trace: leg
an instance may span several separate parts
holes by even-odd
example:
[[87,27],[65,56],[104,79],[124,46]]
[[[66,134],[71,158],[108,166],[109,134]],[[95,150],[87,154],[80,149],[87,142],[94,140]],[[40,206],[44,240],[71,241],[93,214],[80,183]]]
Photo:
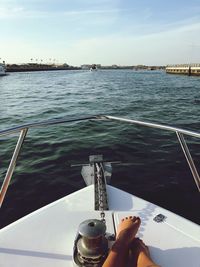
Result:
[[141,222],[139,217],[134,217],[130,216],[123,219],[122,220],[118,228],[117,233],[117,238],[110,251],[108,256],[103,265],[103,267],[125,267],[128,259],[129,248],[131,243],[134,239],[139,227]]
[[151,259],[148,247],[143,243],[143,241],[138,238],[135,238],[135,239],[132,243],[130,251],[129,266],[132,267],[160,267]]

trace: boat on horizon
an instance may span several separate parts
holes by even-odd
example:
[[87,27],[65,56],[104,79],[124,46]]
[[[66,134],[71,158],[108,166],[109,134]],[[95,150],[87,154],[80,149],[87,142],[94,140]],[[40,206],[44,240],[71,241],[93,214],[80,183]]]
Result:
[[[116,237],[116,230],[121,219],[127,216],[139,216],[142,222],[137,237],[142,238],[149,249],[153,260],[162,267],[198,267],[200,262],[200,229],[199,225],[159,206],[121,190],[111,185],[112,170],[116,164],[120,164],[120,162],[104,160],[103,155],[89,155],[89,161],[73,165],[73,167],[79,167],[86,186],[79,190],[43,207],[8,225],[0,230],[0,266],[5,267],[15,266],[20,267],[70,267],[74,266],[101,267]],[[32,129],[44,127],[46,129],[52,125],[69,124],[93,120],[99,123],[103,121],[123,123],[150,128],[171,132],[176,134],[199,192],[200,190],[200,178],[191,155],[184,136],[200,139],[200,133],[164,125],[105,115],[98,115],[89,117],[56,119],[23,125],[0,131],[0,137],[10,136],[19,133],[19,137],[0,192],[0,205],[1,207],[13,174],[21,148],[28,132]],[[101,242],[101,248],[96,255],[92,241]]]
[[92,64],[91,69],[90,67],[90,71],[97,71],[97,65],[96,64]]

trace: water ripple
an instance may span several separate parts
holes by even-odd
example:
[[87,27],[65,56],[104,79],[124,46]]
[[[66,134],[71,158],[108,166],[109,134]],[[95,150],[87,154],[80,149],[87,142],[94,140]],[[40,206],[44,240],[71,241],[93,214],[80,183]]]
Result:
[[[85,186],[80,174],[80,169],[73,169],[69,166],[73,163],[87,162],[89,154],[103,154],[107,160],[121,160],[124,164],[113,168],[112,184],[122,189],[156,203],[190,219],[199,223],[200,214],[198,204],[200,198],[175,136],[169,133],[161,133],[156,130],[148,130],[142,127],[112,122],[101,122],[90,121],[34,130],[30,130],[19,159],[13,179],[1,211],[1,227],[48,203]],[[0,79],[0,126],[1,130],[17,125],[43,120],[55,118],[100,114],[108,114],[146,121],[162,123],[199,131],[200,127],[199,115],[200,111],[200,104],[199,77],[168,75],[161,71],[139,71],[123,70],[105,71],[101,70],[95,73],[84,71],[65,71],[45,72],[13,73]],[[6,140],[1,137],[0,141],[1,182],[6,172],[9,160],[17,140],[16,138]],[[198,169],[200,170],[200,146],[196,139],[189,139],[189,146]]]

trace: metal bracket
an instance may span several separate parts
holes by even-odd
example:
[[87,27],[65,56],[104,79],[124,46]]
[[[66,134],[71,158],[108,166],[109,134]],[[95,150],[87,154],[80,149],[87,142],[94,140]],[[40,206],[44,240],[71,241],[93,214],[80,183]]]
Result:
[[160,223],[165,221],[167,217],[166,216],[162,214],[157,214],[159,215],[156,215],[153,219],[155,222]]

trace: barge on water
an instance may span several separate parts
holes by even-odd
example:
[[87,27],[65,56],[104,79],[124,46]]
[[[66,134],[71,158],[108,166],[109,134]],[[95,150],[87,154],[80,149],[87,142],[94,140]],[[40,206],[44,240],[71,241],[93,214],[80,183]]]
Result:
[[176,65],[167,65],[166,68],[166,73],[173,74],[182,74],[190,76],[200,76],[200,64],[178,64]]

